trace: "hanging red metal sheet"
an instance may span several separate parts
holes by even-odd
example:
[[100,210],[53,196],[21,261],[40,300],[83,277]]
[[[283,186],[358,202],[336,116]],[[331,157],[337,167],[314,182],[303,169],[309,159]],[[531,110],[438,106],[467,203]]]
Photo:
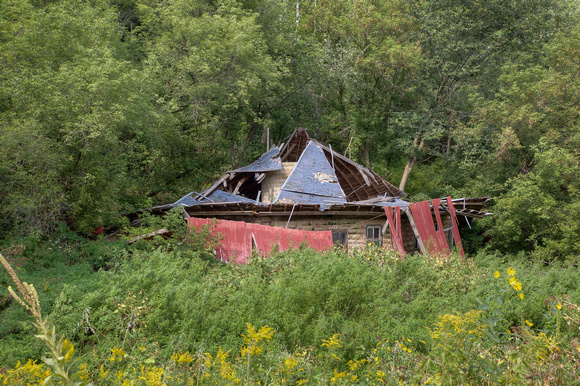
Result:
[[427,200],[412,204],[410,206],[420,237],[426,249],[430,253],[440,253],[441,249],[438,244],[430,206]]
[[461,256],[465,257],[460,236],[458,225],[458,222],[453,204],[451,197],[447,197],[447,201],[448,207],[451,217],[451,219],[453,224],[452,229],[454,241]]
[[427,230],[429,243],[432,245],[432,252],[437,253],[437,254],[442,252],[442,249],[438,242],[438,239],[431,211],[431,207],[428,201],[423,201],[419,204],[421,204],[424,222]]
[[396,250],[400,253],[404,255],[405,254],[404,245],[402,239],[401,219],[400,214],[400,207],[396,206],[395,209],[395,214],[393,217],[392,207],[384,207],[387,216],[387,220],[389,224],[390,233],[393,244]]
[[420,237],[427,251],[432,252],[434,247],[429,242],[429,235],[425,223],[423,212],[420,203],[411,203],[410,208]]
[[332,231],[305,231],[306,239],[307,244],[317,251],[321,251],[333,248]]
[[[251,255],[252,242],[251,231],[246,223],[224,220],[218,220],[209,234],[220,239],[218,245],[214,246],[205,246],[215,248],[217,258],[224,262],[233,262],[237,264],[242,264],[246,263]],[[202,226],[212,223],[213,220],[189,217],[187,221],[189,226],[198,228],[197,232],[199,232]]]
[[[275,246],[280,252],[299,247],[301,243],[305,242],[315,250],[320,251],[331,249],[333,245],[331,231],[305,231],[289,229],[225,220],[218,220],[210,234],[214,236],[221,235],[220,245],[215,247],[216,257],[225,262],[234,262],[238,264],[246,264],[251,256],[252,239],[255,243],[256,248],[264,256],[269,255]],[[212,220],[189,217],[188,226],[200,228],[212,222]]]
[[250,224],[242,222],[223,220],[219,220],[216,226],[216,233],[224,235],[221,241],[221,245],[218,249],[217,252],[221,260],[227,262],[233,262],[237,264],[245,264],[251,256],[252,247],[251,228]]
[[277,231],[278,228],[271,227],[258,224],[252,224],[252,233],[256,248],[264,256],[270,253],[274,247],[278,248]]
[[450,254],[450,250],[444,230],[439,209],[440,205],[440,199],[432,199],[433,208],[437,223],[437,229],[436,234],[440,252],[447,256]]

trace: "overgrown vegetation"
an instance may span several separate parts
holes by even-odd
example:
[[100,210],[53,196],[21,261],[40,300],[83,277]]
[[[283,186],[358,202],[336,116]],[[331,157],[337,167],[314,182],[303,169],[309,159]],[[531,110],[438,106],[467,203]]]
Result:
[[[457,255],[444,259],[415,255],[402,260],[397,254],[376,247],[349,255],[339,250],[319,254],[305,248],[265,258],[256,255],[248,266],[230,266],[208,257],[206,240],[177,238],[142,241],[135,243],[98,241],[81,244],[69,232],[54,254],[46,244],[31,242],[4,249],[3,253],[16,270],[10,275],[2,272],[2,340],[0,362],[6,366],[1,376],[6,383],[39,382],[63,368],[81,382],[113,384],[131,382],[138,384],[254,384],[258,382],[282,384],[377,383],[425,383],[570,382],[577,378],[580,286],[580,273],[573,267],[530,262],[522,258],[480,254],[466,261]],[[11,299],[6,289],[17,277],[36,284],[34,293],[16,283],[17,292],[34,317],[27,316],[23,307]],[[112,251],[105,266],[96,256],[105,250]],[[93,243],[93,250],[70,260],[71,256]]]

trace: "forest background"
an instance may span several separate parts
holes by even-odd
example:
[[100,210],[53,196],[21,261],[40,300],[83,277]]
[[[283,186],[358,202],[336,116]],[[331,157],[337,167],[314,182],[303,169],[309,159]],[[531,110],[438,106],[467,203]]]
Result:
[[[147,307],[147,320],[160,335],[154,335],[147,351],[160,342],[169,361],[173,327],[164,317],[170,311],[190,339],[183,349],[196,350],[200,341],[214,350],[245,331],[245,323],[272,324],[286,335],[279,341],[289,350],[299,350],[301,341],[314,345],[344,328],[354,331],[372,320],[393,317],[365,313],[338,295],[359,290],[329,281],[312,302],[339,296],[332,309],[306,303],[283,315],[306,315],[304,323],[267,314],[284,306],[258,308],[252,301],[252,292],[247,288],[247,314],[227,308],[227,298],[202,297],[198,305],[159,302],[175,292],[175,278],[185,273],[201,279],[185,292],[202,291],[213,282],[224,294],[244,278],[304,272],[303,282],[285,282],[302,294],[315,268],[327,273],[324,260],[307,252],[235,271],[206,262],[203,245],[195,247],[194,267],[173,246],[131,248],[94,239],[93,231],[125,226],[120,214],[173,201],[193,190],[199,191],[225,171],[250,162],[266,150],[266,132],[273,143],[280,143],[297,127],[306,127],[311,135],[404,189],[412,201],[440,197],[492,197],[491,216],[476,223],[466,235],[469,255],[481,260],[478,267],[441,266],[418,257],[400,263],[373,250],[359,260],[374,262],[375,277],[336,251],[339,271],[326,275],[343,282],[347,271],[362,288],[383,288],[406,282],[390,303],[421,301],[404,312],[402,325],[387,331],[371,323],[366,336],[350,343],[346,356],[357,359],[355,343],[367,347],[376,335],[398,337],[434,323],[434,314],[465,309],[492,287],[482,270],[505,272],[509,265],[518,266],[535,286],[536,295],[509,317],[501,316],[502,327],[523,325],[524,309],[536,326],[549,329],[542,301],[557,294],[578,294],[577,267],[580,254],[580,7],[577,0],[476,1],[376,0],[166,0],[2,0],[0,8],[0,249],[28,280],[44,282],[40,300],[49,315],[80,346],[74,318],[88,308],[100,315],[107,342],[98,353],[117,347],[127,320],[120,318],[115,334],[105,328],[118,304],[139,308],[127,302],[144,287],[159,297]],[[12,367],[16,359],[39,358],[43,348],[35,343],[21,313],[4,288],[12,279],[4,274],[0,301],[1,335],[11,344],[0,347],[0,358]],[[192,308],[224,301],[211,309],[238,315],[228,325],[206,313],[207,320],[185,321]],[[267,280],[257,293],[267,300],[276,282]],[[434,278],[430,288],[419,289],[426,268]],[[315,365],[325,382],[327,362]],[[422,298],[426,293],[439,295],[440,303]],[[432,319],[413,319],[410,315],[431,314]],[[376,305],[361,292],[361,304]],[[573,327],[566,341],[569,348],[576,333]],[[154,288],[147,280],[158,274]],[[140,335],[149,334],[144,321]]]

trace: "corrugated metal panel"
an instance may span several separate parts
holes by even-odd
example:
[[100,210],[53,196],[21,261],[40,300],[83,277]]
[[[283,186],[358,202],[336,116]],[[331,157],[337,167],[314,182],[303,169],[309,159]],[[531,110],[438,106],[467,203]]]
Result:
[[[455,211],[454,210],[450,210],[451,219],[453,224],[452,229],[454,241],[459,252],[464,258],[464,253],[461,240],[458,226],[458,222]],[[453,208],[453,202],[451,198],[452,197],[447,197],[447,203],[449,208]]]
[[386,213],[390,231],[391,239],[396,250],[403,255],[405,254],[404,244],[402,237],[401,212],[400,207],[394,207],[394,217],[393,214],[393,209],[389,207],[384,209]]
[[218,221],[215,229],[216,233],[223,235],[221,242],[221,246],[216,251],[218,258],[223,261],[230,262],[234,262],[237,264],[246,264],[251,256],[252,246],[252,240],[251,235],[252,229],[251,224],[242,222],[223,220]]
[[278,156],[281,149],[274,147],[269,151],[265,153],[253,163],[247,166],[228,172],[229,173],[254,172],[262,172],[273,171],[282,169],[282,164],[281,160]]
[[441,251],[447,255],[450,255],[450,250],[444,230],[441,217],[440,210],[439,211],[440,203],[440,199],[433,199],[432,204],[433,210],[435,214],[437,225],[436,235],[438,244]]
[[[428,252],[436,254],[450,255],[450,249],[444,231],[441,217],[439,209],[441,203],[439,199],[434,199],[432,207],[428,201],[424,201],[416,203],[412,203],[410,207],[414,221],[423,244]],[[453,234],[453,238],[460,254],[464,257],[455,211],[451,209],[450,213],[452,222],[451,230]],[[450,207],[454,204],[449,196],[446,201]],[[432,208],[435,214],[437,225],[437,231],[433,219]]]
[[181,205],[186,207],[190,207],[196,205],[211,203],[249,203],[262,206],[266,204],[264,204],[248,198],[239,195],[235,195],[231,193],[219,190],[217,190],[207,197],[201,197],[199,202],[192,197],[198,196],[197,192],[190,193],[174,203],[160,207],[155,208],[168,208],[175,207]]
[[[264,255],[269,254],[276,245],[279,252],[291,248],[297,248],[303,241],[317,251],[329,249],[333,247],[331,231],[306,231],[267,226],[236,221],[218,220],[211,231],[213,236],[222,235],[219,245],[215,247],[217,258],[224,262],[234,262],[238,264],[248,263],[252,253],[252,238],[255,242],[257,249]],[[190,217],[188,221],[188,226],[199,228],[205,225],[211,224],[212,220]]]
[[[216,257],[223,262],[233,262],[237,264],[245,264],[251,256],[252,244],[251,234],[252,224],[248,224],[243,222],[230,221],[226,220],[218,220],[210,233],[214,236],[221,235],[219,245],[215,247]],[[212,220],[191,217],[187,220],[189,226],[199,228],[204,225],[210,224]]]
[[332,204],[346,203],[346,198],[333,169],[327,160],[322,150],[312,141],[310,141],[290,175],[282,187],[277,199],[283,202],[289,202],[309,204],[318,204],[325,206]]
[[[411,204],[409,202],[396,198],[388,201],[377,201],[372,203],[372,205],[382,206],[387,207],[400,207],[402,208],[407,207]],[[351,202],[351,204],[356,204],[361,203],[363,202]]]
[[180,199],[171,205],[171,207],[175,207],[179,205],[185,206],[189,206],[199,204],[199,202],[198,201],[194,199],[192,195],[197,195],[197,193],[195,192],[191,192]]
[[217,190],[210,195],[208,200],[207,198],[201,198],[201,203],[212,203],[210,202],[218,203],[225,203],[223,202],[232,203],[238,202],[251,203],[261,205],[266,205],[261,203],[256,203],[256,201],[248,198],[230,193],[225,191]]

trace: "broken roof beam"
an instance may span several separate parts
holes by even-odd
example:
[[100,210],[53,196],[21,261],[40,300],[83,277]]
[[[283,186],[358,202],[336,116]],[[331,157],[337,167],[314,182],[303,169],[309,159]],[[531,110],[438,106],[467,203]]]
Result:
[[245,181],[246,181],[247,177],[242,177],[238,182],[232,194],[236,195],[237,194],[238,194],[240,188]]
[[[347,169],[352,176],[357,182],[359,184],[359,188],[357,188],[357,197],[359,197],[361,197],[358,193],[361,189],[365,193],[365,197],[362,199],[367,199],[373,196],[373,193],[368,192],[369,188],[374,188],[379,195],[380,192],[375,185],[371,184],[369,180],[364,175],[358,164],[353,163],[350,165],[344,165],[345,169]],[[361,181],[358,175],[364,176],[363,181]],[[356,172],[352,170],[353,165],[356,170]],[[361,201],[361,198],[357,201]]]
[[208,188],[199,194],[194,197],[194,199],[198,200],[202,197],[206,197],[212,194],[222,183],[226,182],[230,175],[229,173],[224,174],[224,175]]
[[341,179],[349,186],[351,190],[348,193],[345,191],[346,200],[349,201],[349,197],[353,194],[355,195],[357,199],[356,201],[361,201],[361,196],[357,193],[357,189],[352,185],[347,176],[345,176],[343,171],[339,168],[334,168],[337,173],[337,179],[340,176]]
[[[378,184],[375,178],[373,177],[375,184],[371,184],[370,180],[368,178],[366,173],[365,173],[368,169],[358,164],[356,164],[357,169],[360,173],[367,184],[367,185],[375,190],[377,195],[381,195],[384,193],[379,190],[377,186]],[[371,196],[371,194],[368,195]]]
[[[360,173],[364,180],[367,186],[371,186],[370,180],[368,178],[362,169],[361,165],[355,164],[357,165],[355,165],[359,173]],[[377,192],[378,194],[378,189]]]
[[[365,184],[368,179],[366,175],[370,173],[373,177],[374,184],[371,183],[372,190],[377,192],[380,196],[386,193],[393,197],[401,197],[407,195],[402,191],[398,190],[395,186],[386,181],[376,173],[371,170],[365,173],[366,168],[351,160],[321,143],[313,139],[313,141],[323,149],[328,159],[334,158],[335,162],[338,160],[342,161],[342,166],[348,169],[355,167],[365,180]],[[372,191],[365,190],[368,196],[367,198],[375,194],[370,192]],[[385,189],[381,189],[381,183],[384,185]],[[353,174],[352,171],[349,172]]]
[[296,147],[296,143],[293,143],[290,147],[288,151],[281,157],[281,161],[284,162],[286,162],[286,160],[290,154],[294,149]]
[[301,153],[305,148],[310,138],[306,129],[301,128],[297,128],[291,135],[284,145],[280,151],[279,155],[284,163],[285,161],[292,162],[297,162],[298,158],[299,158]]

